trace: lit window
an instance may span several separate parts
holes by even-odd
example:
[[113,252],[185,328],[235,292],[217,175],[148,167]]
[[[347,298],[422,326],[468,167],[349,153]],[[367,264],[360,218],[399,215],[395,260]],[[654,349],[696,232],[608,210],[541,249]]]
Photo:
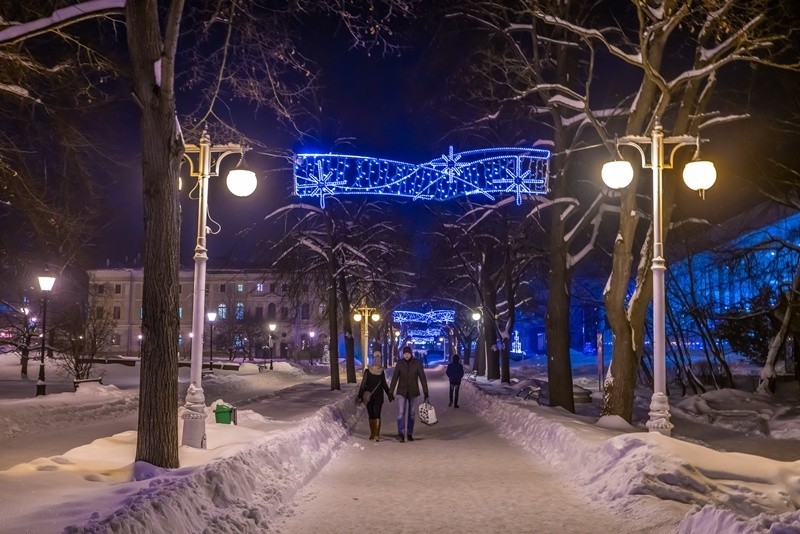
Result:
[[264,290],[264,284],[262,283],[257,283],[256,286],[256,290],[259,292],[263,292]]
[[240,302],[238,302],[235,306],[235,319],[238,320],[243,320],[244,318],[245,311],[244,304]]
[[227,317],[227,308],[226,304],[223,303],[218,306],[218,318],[221,319],[226,319]]
[[244,290],[244,284],[242,283],[238,283],[237,286],[237,292],[243,292]]

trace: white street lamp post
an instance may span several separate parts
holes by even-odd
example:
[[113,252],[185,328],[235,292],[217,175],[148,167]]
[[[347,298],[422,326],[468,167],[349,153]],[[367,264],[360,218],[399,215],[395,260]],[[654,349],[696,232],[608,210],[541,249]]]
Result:
[[[685,166],[683,176],[688,187],[704,195],[704,191],[712,186],[716,180],[716,171],[712,162],[697,160],[701,138],[689,136],[674,136],[664,137],[661,122],[656,122],[650,137],[640,136],[626,136],[619,139],[616,143],[636,148],[641,157],[642,168],[652,168],[653,208],[653,253],[652,264],[653,286],[654,390],[651,401],[647,426],[650,431],[669,436],[674,425],[670,422],[669,404],[666,392],[665,325],[665,276],[666,264],[663,251],[663,223],[662,219],[663,169],[673,169],[674,155],[679,148],[692,145],[696,147],[695,160]],[[618,189],[625,187],[631,183],[633,176],[633,168],[628,161],[615,161],[604,164],[602,171],[602,179],[609,188]],[[668,165],[664,161],[664,151],[665,144],[671,145]],[[650,145],[650,160],[649,164],[643,147]]]
[[37,278],[42,292],[42,340],[40,352],[40,363],[38,377],[36,387],[36,396],[46,395],[45,361],[46,325],[46,318],[47,296],[52,289],[55,281],[54,277],[44,275]]
[[[205,398],[201,383],[203,340],[207,251],[206,244],[208,208],[208,179],[212,176],[219,176],[220,163],[227,155],[236,154],[241,156],[239,165],[229,173],[226,182],[229,189],[235,196],[249,196],[255,189],[257,180],[254,172],[244,167],[244,154],[246,149],[240,145],[232,144],[212,146],[208,133],[204,129],[198,145],[186,145],[184,156],[190,164],[190,176],[197,178],[198,217],[197,222],[197,234],[194,258],[195,264],[192,321],[192,337],[190,375],[191,382],[186,395],[185,408],[182,417],[184,421],[182,444],[198,448],[206,448],[205,417]],[[189,154],[198,154],[198,162],[196,170]],[[212,174],[212,156],[216,156],[214,163],[214,169]]]
[[363,317],[364,322],[361,326],[362,344],[362,371],[366,369],[369,356],[368,351],[368,339],[369,318],[374,322],[378,322],[380,319],[380,315],[375,308],[371,308],[363,305],[362,307],[354,309],[354,313],[353,320],[360,323]]

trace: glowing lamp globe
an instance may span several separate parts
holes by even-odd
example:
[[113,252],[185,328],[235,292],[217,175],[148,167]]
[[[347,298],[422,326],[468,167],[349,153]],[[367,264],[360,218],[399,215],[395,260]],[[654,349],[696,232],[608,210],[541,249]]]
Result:
[[628,186],[632,182],[633,176],[633,169],[631,164],[627,161],[622,160],[620,161],[614,161],[605,163],[602,168],[601,175],[603,181],[610,189],[621,189]]
[[354,314],[353,318],[356,322],[360,322],[362,318],[362,315],[358,312]]
[[684,181],[689,188],[696,191],[703,191],[712,187],[716,180],[717,175],[715,167],[713,163],[709,161],[693,161],[684,166],[683,177]]
[[246,197],[250,195],[255,191],[257,183],[256,173],[246,168],[238,167],[228,173],[226,181],[227,186],[231,193],[240,197]]
[[371,316],[372,321],[375,322],[379,321],[380,319],[380,314],[376,313],[373,313]]
[[480,320],[481,316],[481,314],[477,312],[473,312],[471,317],[472,317],[473,320],[476,321]]
[[47,292],[51,291],[54,285],[55,278],[50,276],[38,276],[38,280],[41,290]]

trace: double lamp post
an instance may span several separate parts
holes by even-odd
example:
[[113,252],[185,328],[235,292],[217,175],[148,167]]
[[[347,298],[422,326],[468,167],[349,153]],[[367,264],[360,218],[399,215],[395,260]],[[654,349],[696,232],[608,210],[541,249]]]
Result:
[[[204,129],[198,145],[186,145],[184,157],[190,164],[190,176],[197,179],[196,189],[198,201],[197,233],[194,260],[194,281],[192,319],[192,338],[190,372],[190,383],[186,396],[185,405],[182,444],[197,448],[206,448],[205,417],[205,398],[201,383],[205,298],[207,251],[206,243],[208,211],[208,181],[211,176],[219,176],[220,163],[226,157],[232,154],[239,155],[241,159],[236,167],[228,173],[226,181],[228,188],[235,196],[244,197],[249,196],[256,189],[257,181],[255,173],[244,166],[245,147],[237,144],[229,144],[212,146],[209,134]],[[189,155],[197,155],[197,164]]]
[[362,352],[362,371],[365,370],[368,364],[368,359],[371,355],[369,349],[369,334],[368,332],[370,319],[376,323],[380,320],[380,315],[375,308],[371,308],[365,305],[354,309],[354,313],[353,317],[354,321],[359,323],[363,320],[363,324],[361,324]]
[[[712,162],[698,160],[700,138],[691,136],[664,136],[661,124],[657,120],[650,136],[626,136],[618,139],[616,144],[634,147],[639,152],[642,167],[652,169],[653,207],[653,252],[652,265],[653,287],[654,391],[651,399],[648,426],[649,431],[669,435],[673,426],[670,420],[669,404],[666,391],[665,324],[665,277],[666,265],[663,249],[663,229],[662,210],[663,188],[663,169],[673,169],[675,152],[683,146],[696,146],[694,159],[684,167],[683,175],[684,181],[689,188],[699,192],[703,196],[705,190],[710,188],[716,180],[716,170]],[[601,175],[605,184],[612,189],[620,189],[626,187],[632,182],[634,173],[632,165],[628,161],[620,160],[604,164]],[[668,144],[670,150],[668,164],[664,159],[664,150]],[[644,147],[650,147],[650,155],[649,164]]]

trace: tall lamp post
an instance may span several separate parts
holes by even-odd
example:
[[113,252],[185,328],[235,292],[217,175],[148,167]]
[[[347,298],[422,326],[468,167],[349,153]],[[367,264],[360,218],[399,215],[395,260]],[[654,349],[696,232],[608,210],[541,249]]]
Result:
[[268,328],[270,333],[268,335],[268,343],[270,354],[270,370],[273,370],[273,363],[274,345],[273,334],[278,326],[274,323],[269,323]]
[[213,371],[213,326],[215,321],[217,317],[217,312],[213,311],[209,311],[206,315],[209,323],[210,334],[209,343],[210,352],[209,361],[209,371]]
[[[484,374],[487,374],[488,360],[488,347],[482,320],[482,315],[481,311],[477,311],[472,313],[471,318],[477,323],[479,338],[484,340],[484,352],[483,356],[484,360]],[[475,361],[477,365],[477,354]],[[472,366],[475,368],[475,365]],[[477,351],[477,345],[476,348]]]
[[[694,160],[685,166],[683,173],[684,181],[690,189],[699,191],[702,197],[705,190],[710,188],[716,180],[716,170],[711,162],[698,160],[700,138],[691,136],[664,136],[661,124],[657,120],[650,136],[626,136],[617,140],[617,144],[632,146],[639,152],[642,168],[652,168],[653,207],[653,252],[652,265],[653,287],[654,375],[654,387],[647,426],[649,431],[669,435],[674,425],[670,422],[669,402],[666,393],[665,325],[665,276],[666,264],[663,252],[662,200],[663,196],[663,169],[672,169],[674,164],[674,156],[678,149],[684,146],[696,146]],[[602,179],[607,186],[614,189],[621,189],[630,184],[633,178],[633,166],[627,161],[615,161],[604,164],[602,171]],[[665,164],[664,157],[665,145],[670,145],[669,161]],[[650,159],[648,164],[644,146],[650,146]]]
[[365,305],[359,308],[355,308],[353,318],[355,322],[361,322],[363,317],[364,322],[361,326],[362,348],[362,371],[366,370],[368,357],[368,336],[369,318],[374,322],[378,322],[380,319],[380,315],[375,308],[370,308]]
[[42,339],[40,353],[40,363],[38,377],[36,387],[36,396],[46,395],[45,361],[46,325],[46,312],[48,295],[54,285],[55,277],[45,275],[37,277],[42,295]]
[[[197,448],[206,448],[205,419],[205,398],[201,383],[206,272],[207,254],[206,242],[208,210],[208,181],[211,176],[219,176],[220,163],[226,157],[235,153],[241,158],[237,167],[229,172],[226,181],[229,190],[236,196],[247,197],[255,190],[257,182],[255,173],[244,166],[245,149],[242,145],[232,144],[212,146],[208,132],[204,129],[198,145],[186,145],[184,156],[189,163],[191,177],[197,178],[196,186],[198,203],[197,234],[194,258],[195,264],[192,321],[192,338],[190,373],[191,381],[186,395],[182,444]],[[190,156],[197,154],[197,165]]]

